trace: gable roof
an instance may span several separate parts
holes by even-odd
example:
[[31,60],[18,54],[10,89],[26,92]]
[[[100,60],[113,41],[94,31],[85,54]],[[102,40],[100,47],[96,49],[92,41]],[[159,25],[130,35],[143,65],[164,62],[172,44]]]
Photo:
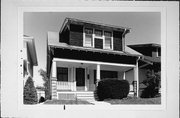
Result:
[[160,48],[162,46],[160,44],[154,43],[149,43],[145,44],[138,44],[128,45],[128,46],[133,48],[138,47],[146,47],[151,48],[149,47],[154,48]]
[[160,44],[152,43],[149,43],[145,44],[137,44],[129,45],[127,46],[138,52],[144,55],[149,56],[151,56],[148,54],[152,54],[152,52],[157,50],[157,48],[160,52],[161,48],[161,45]]
[[60,34],[66,26],[71,23],[75,24],[84,25],[94,26],[97,27],[102,28],[105,29],[103,28],[109,29],[121,31],[125,31],[125,33],[129,33],[131,28],[124,27],[120,26],[116,26],[107,24],[100,23],[89,21],[82,20],[73,18],[66,18],[64,21],[64,22],[60,30]]
[[141,56],[139,54],[135,54],[134,52],[134,54],[126,52],[112,50],[98,49],[94,48],[82,47],[69,45],[65,43],[51,43],[49,44],[48,45],[48,46],[56,48],[61,48],[73,50],[80,50],[85,51],[89,52],[87,51],[92,52],[96,52],[108,54],[120,55],[136,57]]

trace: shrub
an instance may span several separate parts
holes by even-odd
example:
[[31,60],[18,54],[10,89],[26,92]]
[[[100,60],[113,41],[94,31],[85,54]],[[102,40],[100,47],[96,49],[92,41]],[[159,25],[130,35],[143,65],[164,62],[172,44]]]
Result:
[[129,82],[125,80],[120,80],[109,78],[110,79],[105,79],[98,82],[98,85],[94,93],[95,97],[96,100],[103,101],[105,99],[121,99],[127,97],[127,96],[129,92]]
[[146,85],[147,87],[142,91],[141,98],[153,98],[157,96],[158,95],[159,95],[160,80],[160,75],[158,74],[154,74],[156,75],[152,75],[148,77],[148,79],[143,81],[142,83]]
[[38,102],[37,93],[36,89],[35,89],[33,81],[31,77],[28,77],[28,78],[24,87],[24,93],[23,91],[24,99],[24,104],[36,104]]

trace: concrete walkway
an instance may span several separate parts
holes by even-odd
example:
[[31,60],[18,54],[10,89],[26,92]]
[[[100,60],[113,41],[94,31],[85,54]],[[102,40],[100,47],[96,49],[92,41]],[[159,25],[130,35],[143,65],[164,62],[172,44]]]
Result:
[[110,105],[112,104],[102,101],[90,100],[85,100],[88,101],[88,102],[93,104],[96,105]]

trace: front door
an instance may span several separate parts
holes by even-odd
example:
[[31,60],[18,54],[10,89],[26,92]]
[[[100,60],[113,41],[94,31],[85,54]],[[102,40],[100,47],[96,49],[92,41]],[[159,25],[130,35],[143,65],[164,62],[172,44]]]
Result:
[[85,89],[85,69],[83,68],[76,68],[76,81],[77,91],[84,91]]

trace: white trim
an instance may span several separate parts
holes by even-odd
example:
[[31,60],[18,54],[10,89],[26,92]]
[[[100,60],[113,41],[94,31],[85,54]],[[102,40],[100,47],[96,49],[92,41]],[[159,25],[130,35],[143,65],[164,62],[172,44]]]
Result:
[[57,66],[56,61],[52,61],[52,77],[57,79]]
[[[108,30],[103,30],[103,37],[104,35],[103,39],[104,41],[104,45],[103,49],[110,50],[114,50],[113,43],[113,29],[112,31]],[[105,33],[104,32],[111,32],[111,48],[110,49],[106,48],[105,47],[105,34],[104,36]]]
[[97,85],[100,80],[101,78],[100,72],[102,70],[100,68],[100,64],[97,64],[96,71],[96,73]]
[[[88,27],[84,26],[83,29],[83,47],[88,47],[95,48],[95,38],[102,39],[103,41],[103,48],[102,49],[110,50],[114,50],[114,48],[113,41],[114,43],[113,38],[114,40],[113,35],[113,30],[106,30],[98,28]],[[86,46],[85,43],[85,29],[87,28],[92,29],[93,30],[92,37],[92,46]],[[110,49],[106,48],[105,47],[105,37],[104,32],[107,32],[105,31],[110,32],[111,32],[111,48]],[[101,30],[102,32],[102,36],[96,36],[95,34],[95,30]]]
[[[88,27],[85,27],[84,25],[83,30],[83,47],[88,47],[92,48],[93,47],[94,49],[94,28]],[[92,42],[91,46],[89,46],[85,45],[85,40],[86,36],[85,29],[87,28],[88,29],[92,29],[93,33],[92,31],[92,41],[91,44]]]
[[123,80],[125,80],[126,76],[125,71],[123,73]]
[[117,66],[130,67],[137,67],[135,65],[129,64],[125,64],[111,63],[102,62],[94,61],[87,61],[81,60],[67,59],[57,58],[53,58],[53,61],[61,61],[68,62],[81,63],[93,64],[97,64],[106,65]]

